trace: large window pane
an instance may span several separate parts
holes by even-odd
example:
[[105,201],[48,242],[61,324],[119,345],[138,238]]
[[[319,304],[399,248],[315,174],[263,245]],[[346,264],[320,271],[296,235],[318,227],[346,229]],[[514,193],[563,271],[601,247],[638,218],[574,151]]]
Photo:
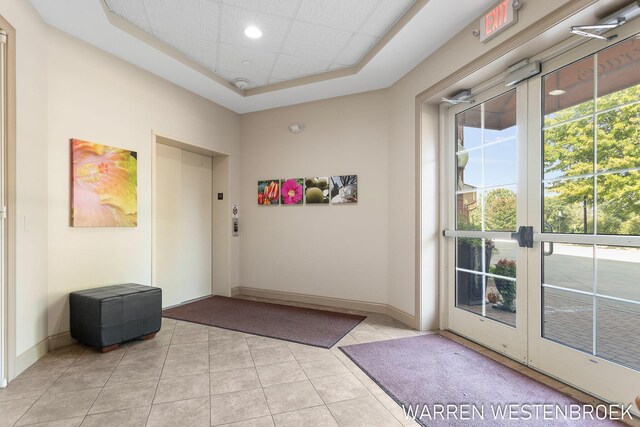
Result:
[[593,306],[592,297],[550,288],[543,288],[543,337],[576,349],[591,353],[593,349]]
[[458,270],[457,275],[456,298],[457,302],[456,307],[464,309],[478,314],[482,314],[482,310],[484,298],[484,276],[480,274],[474,274]]
[[516,231],[516,187],[512,186],[505,188],[499,188],[486,191],[484,196],[485,222],[485,231]]
[[[541,226],[546,232],[607,235],[640,235],[640,128],[640,39],[635,37],[614,45],[544,77],[543,170],[543,205],[544,221]],[[544,242],[542,255],[543,337],[640,371],[640,248],[631,247],[566,244]]]
[[493,187],[517,184],[517,147],[515,139],[510,141],[494,144],[486,147],[484,153],[484,187]]
[[483,206],[482,194],[475,191],[462,193],[457,195],[457,230],[472,230],[477,231],[482,230],[482,204]]
[[597,327],[596,331],[597,337],[596,352],[598,356],[640,371],[640,305],[608,300],[603,298],[597,298]]
[[593,113],[594,103],[594,57],[588,57],[544,76],[543,81],[544,111],[544,126],[546,127],[578,118],[584,117]]
[[[483,246],[486,239],[474,238],[457,238],[457,267],[462,269],[483,272],[488,268],[486,263],[483,269]],[[489,243],[487,243],[488,248],[484,248],[489,258],[491,254],[490,249],[491,249]]]
[[487,276],[486,289],[487,298],[486,317],[508,325],[514,327],[516,326],[516,312],[515,297],[517,288],[517,284],[515,280],[509,280]]
[[460,191],[466,191],[478,188],[482,188],[483,184],[482,169],[482,149],[475,149],[477,150],[465,151],[460,151],[457,155],[457,163],[459,171],[458,178],[457,189]]
[[552,244],[548,243],[544,246],[548,248],[553,247],[552,255],[547,252],[543,257],[543,272],[542,279],[544,284],[586,292],[593,292],[594,288],[593,277],[593,245],[580,245],[556,243]]
[[471,149],[482,145],[482,108],[480,104],[456,115],[456,122],[457,136],[456,147],[460,147],[460,149]]
[[[456,115],[456,220],[457,230],[490,231],[512,231],[516,229],[517,169],[518,165],[516,111],[516,90],[512,90]],[[490,268],[496,268],[499,250],[491,239],[458,238],[456,242],[456,307],[487,317],[515,327],[515,280],[510,280],[506,286],[496,282],[498,278],[490,273]],[[511,258],[509,263],[515,265],[515,261]],[[486,289],[489,282],[492,289]],[[513,244],[508,251],[513,252]]]
[[[598,171],[630,169],[640,166],[640,113],[640,103],[619,108],[602,113],[597,116],[597,163]],[[634,91],[640,92],[637,86]]]
[[634,301],[640,303],[640,248],[628,247],[604,246],[597,246],[596,250],[597,268],[597,294],[602,295],[609,296]]
[[585,118],[553,127],[544,131],[544,179],[552,179],[593,173],[594,153],[593,118]]
[[592,234],[594,230],[593,221],[593,177],[584,179],[569,179],[545,183],[543,204],[544,210],[544,223],[546,232],[585,234]]
[[640,68],[640,38],[636,36],[597,53],[597,60],[598,76],[597,80],[598,94],[597,107],[599,111],[618,106],[636,100],[640,100],[639,84]]
[[601,175],[597,177],[598,206],[597,213],[597,231],[599,235],[607,234],[640,235],[640,171],[630,171],[627,172]]

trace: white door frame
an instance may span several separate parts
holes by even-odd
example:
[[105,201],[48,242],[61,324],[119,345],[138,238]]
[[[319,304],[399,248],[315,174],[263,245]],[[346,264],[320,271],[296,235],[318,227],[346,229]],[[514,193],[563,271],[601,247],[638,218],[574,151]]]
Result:
[[1,131],[4,142],[3,154],[4,158],[3,170],[4,176],[4,202],[7,209],[6,218],[3,222],[4,240],[1,254],[4,267],[0,292],[0,388],[6,386],[15,376],[16,342],[16,282],[15,278],[16,262],[16,173],[16,95],[15,84],[16,30],[0,15],[0,29],[6,34],[5,41],[2,45],[4,60],[2,67],[1,77],[4,89],[1,94],[3,105],[1,109],[2,121]]
[[[179,139],[157,131],[152,130],[151,134],[152,144],[152,177],[151,181],[152,203],[152,236],[151,251],[152,255],[151,270],[151,278],[152,286],[156,286],[157,242],[157,144],[162,143],[191,152],[211,157],[214,169],[212,175],[213,182],[212,189],[213,193],[223,192],[224,196],[222,203],[213,196],[212,227],[212,282],[211,295],[231,296],[230,272],[231,238],[230,178],[229,167],[230,158],[229,154],[211,150],[185,143]],[[221,203],[221,209],[215,204]]]
[[[545,74],[572,62],[590,55],[609,46],[600,40],[595,40],[585,43],[575,43],[571,41],[564,44],[571,50],[548,55],[554,48],[540,54],[539,58],[543,60],[543,73],[524,83],[527,87],[525,96],[528,128],[526,138],[527,175],[524,181],[526,185],[528,221],[522,224],[518,218],[518,225],[529,225],[534,227],[534,247],[527,251],[527,304],[528,310],[526,359],[529,366],[607,401],[629,404],[637,395],[640,382],[640,372],[542,338],[541,281],[541,241],[567,241],[566,236],[544,235],[541,229],[541,166],[542,162],[541,119],[541,77]],[[452,189],[455,175],[452,171],[455,145],[451,142],[452,126],[450,122],[451,112],[466,109],[461,107],[454,111],[443,104],[440,108],[440,129],[441,153],[440,166],[442,173],[441,191],[443,203],[441,214],[443,229],[453,230],[455,224],[452,220],[454,203]],[[440,272],[441,284],[441,329],[451,329],[450,312],[454,304],[455,266],[448,263],[447,258],[455,260],[453,239],[442,237]],[[633,246],[640,246],[640,236],[601,236],[575,235],[570,237],[573,243]],[[640,18],[612,32],[619,35],[615,43],[640,32]],[[470,337],[474,342],[486,339],[480,333],[480,337]],[[596,365],[598,374],[584,375],[584,371],[593,373]],[[477,100],[484,99],[484,91]],[[523,306],[518,303],[518,310]]]
[[541,74],[529,80],[529,102],[530,107],[528,122],[540,124],[529,128],[529,173],[528,182],[530,198],[530,224],[534,229],[534,246],[529,252],[529,276],[531,285],[529,291],[529,309],[532,315],[529,324],[529,346],[528,350],[530,366],[599,397],[606,401],[628,404],[634,400],[640,391],[640,372],[555,342],[542,337],[542,294],[541,290],[542,274],[541,242],[558,242],[623,246],[640,246],[640,236],[578,235],[544,234],[541,225],[543,221],[542,212],[542,116],[542,78],[546,74],[608,47],[640,32],[640,20],[635,20],[613,31],[618,37],[609,44],[604,43],[600,40],[593,40],[543,63]]
[[527,92],[525,83],[515,87],[495,86],[478,95],[473,97],[473,104],[461,104],[449,108],[443,107],[445,112],[440,151],[444,160],[441,168],[445,177],[442,192],[447,207],[443,216],[445,235],[443,246],[442,267],[446,273],[444,279],[449,285],[446,290],[447,308],[447,328],[519,361],[527,364],[527,249],[518,247],[516,250],[517,264],[516,328],[512,327],[486,317],[479,316],[456,307],[456,256],[455,237],[478,238],[482,237],[506,240],[512,240],[510,232],[456,231],[455,204],[456,151],[455,118],[457,114],[510,91],[516,91],[516,109],[518,165],[517,172],[517,217],[516,222],[518,226],[527,224],[527,190],[526,186],[527,170],[526,166],[527,106],[526,102]]

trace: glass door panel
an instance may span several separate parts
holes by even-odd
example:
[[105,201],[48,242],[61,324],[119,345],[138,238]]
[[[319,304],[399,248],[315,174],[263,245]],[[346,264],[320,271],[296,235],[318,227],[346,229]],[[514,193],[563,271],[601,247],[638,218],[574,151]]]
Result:
[[526,127],[522,124],[526,114],[526,87],[519,86],[511,89],[497,88],[488,92],[469,105],[459,105],[451,109],[447,116],[451,161],[450,175],[451,179],[450,204],[453,208],[449,221],[454,226],[448,236],[452,238],[449,259],[453,261],[450,279],[455,284],[450,291],[449,328],[496,350],[518,359],[526,357],[526,276],[526,250],[520,248],[511,235],[526,216],[526,194],[520,191],[526,171],[522,146]]
[[[640,39],[632,38],[546,75],[543,79],[544,108],[543,145],[543,202],[546,233],[598,235],[640,235],[640,157],[640,54]],[[576,245],[569,235],[563,244],[555,243],[554,253],[543,256],[543,337],[623,365],[640,367],[640,353],[640,285],[640,254],[637,248]],[[599,331],[607,336],[602,340]]]
[[[627,404],[639,393],[640,375],[640,238],[640,70],[640,36],[632,37],[593,53],[588,53],[588,44],[582,47],[587,52],[576,60],[577,52],[565,55],[575,59],[566,66],[558,58],[546,63],[543,77],[529,83],[529,98],[541,97],[542,117],[536,117],[541,126],[539,159],[530,158],[530,170],[539,170],[539,176],[530,175],[530,216],[540,231],[535,239],[537,243],[529,255],[529,280],[540,282],[539,295],[534,292],[530,301],[531,321],[529,355],[532,365],[608,400]],[[535,107],[528,117],[531,124],[536,120]],[[580,375],[581,369],[590,375]],[[603,46],[591,43],[597,49]]]
[[[517,170],[518,158],[516,115],[516,88],[455,115],[456,141],[456,170],[457,230],[488,232],[510,232],[516,229]],[[515,327],[516,263],[510,242],[482,236],[478,238],[460,237],[456,239],[457,264],[456,306],[461,309]],[[503,258],[500,247],[506,251]]]

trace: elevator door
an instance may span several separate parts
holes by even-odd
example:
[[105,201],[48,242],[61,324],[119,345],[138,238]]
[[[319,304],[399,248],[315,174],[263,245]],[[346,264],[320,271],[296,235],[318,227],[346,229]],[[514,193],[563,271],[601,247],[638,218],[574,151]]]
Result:
[[164,307],[207,296],[212,294],[212,158],[162,144],[157,144],[156,156],[156,274],[154,283],[163,289],[163,303]]

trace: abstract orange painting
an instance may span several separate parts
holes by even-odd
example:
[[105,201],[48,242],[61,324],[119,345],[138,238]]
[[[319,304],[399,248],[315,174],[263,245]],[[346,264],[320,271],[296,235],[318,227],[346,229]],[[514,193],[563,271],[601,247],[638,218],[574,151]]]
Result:
[[72,184],[71,199],[71,226],[76,227],[137,227],[137,152],[89,142],[77,139],[71,139]]

